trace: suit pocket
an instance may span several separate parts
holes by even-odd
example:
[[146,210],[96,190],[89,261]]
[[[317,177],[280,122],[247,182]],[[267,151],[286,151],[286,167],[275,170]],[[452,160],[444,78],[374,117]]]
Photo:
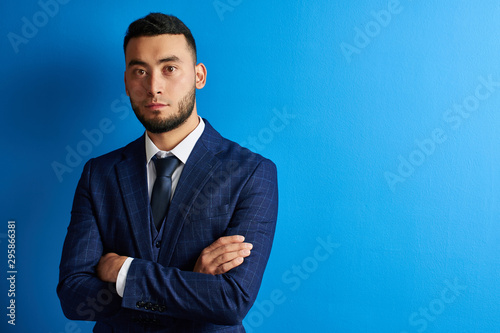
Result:
[[198,209],[194,208],[189,211],[189,220],[193,221],[200,220],[209,219],[225,215],[229,213],[229,204],[218,206],[217,206],[200,209]]

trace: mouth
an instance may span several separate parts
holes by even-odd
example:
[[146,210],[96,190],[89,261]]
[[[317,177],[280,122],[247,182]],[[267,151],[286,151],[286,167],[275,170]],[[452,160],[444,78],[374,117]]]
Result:
[[168,106],[168,104],[158,103],[150,103],[145,106],[145,107],[150,110],[159,110],[163,108]]

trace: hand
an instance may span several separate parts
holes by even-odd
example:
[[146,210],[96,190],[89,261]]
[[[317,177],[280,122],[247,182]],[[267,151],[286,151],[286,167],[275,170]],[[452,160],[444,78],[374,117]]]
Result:
[[120,256],[115,253],[108,253],[102,256],[96,268],[97,277],[105,282],[110,282],[115,283],[117,279],[118,274],[123,264],[127,258],[126,256]]
[[242,264],[244,260],[244,258],[249,256],[253,245],[249,243],[243,243],[244,239],[243,236],[236,235],[232,236],[221,237],[202,251],[196,263],[193,271],[206,274],[216,275],[225,273],[234,268]]

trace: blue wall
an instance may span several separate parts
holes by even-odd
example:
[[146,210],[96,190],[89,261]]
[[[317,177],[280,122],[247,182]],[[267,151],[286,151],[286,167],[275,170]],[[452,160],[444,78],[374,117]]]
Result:
[[[2,151],[1,158],[0,244],[2,256],[0,332],[90,332],[92,324],[65,320],[55,292],[61,248],[69,220],[73,194],[85,161],[126,144],[144,132],[124,97],[122,37],[130,22],[155,10],[178,15],[192,30],[198,44],[199,58],[208,68],[208,85],[198,93],[199,113],[224,135],[272,159],[279,166],[280,210],[274,247],[258,299],[245,321],[247,332],[500,332],[500,231],[500,68],[499,55],[500,7],[497,1],[441,1],[437,4],[421,1],[266,1],[262,0],[132,1],[93,4],[81,0],[1,1],[0,6],[0,80]],[[16,220],[16,327],[7,324],[7,250],[8,220]]]

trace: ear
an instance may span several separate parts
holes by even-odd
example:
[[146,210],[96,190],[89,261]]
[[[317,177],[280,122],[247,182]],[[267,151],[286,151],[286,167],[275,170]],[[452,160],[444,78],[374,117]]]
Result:
[[196,87],[197,89],[201,89],[205,86],[206,82],[207,74],[207,70],[204,64],[203,63],[199,63],[199,64],[195,66],[196,76]]
[[127,86],[126,71],[124,73],[124,78],[125,88],[127,96],[131,97],[130,96]]

